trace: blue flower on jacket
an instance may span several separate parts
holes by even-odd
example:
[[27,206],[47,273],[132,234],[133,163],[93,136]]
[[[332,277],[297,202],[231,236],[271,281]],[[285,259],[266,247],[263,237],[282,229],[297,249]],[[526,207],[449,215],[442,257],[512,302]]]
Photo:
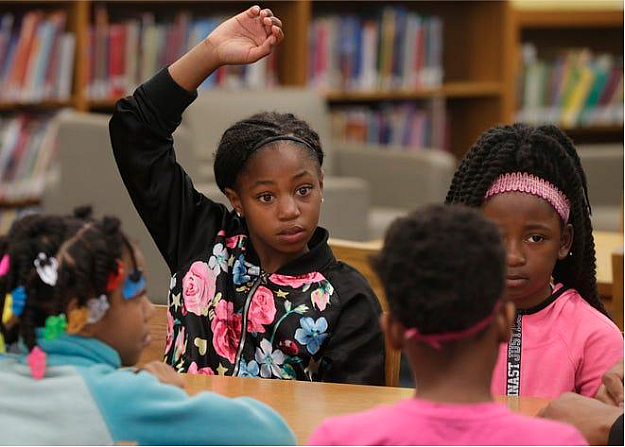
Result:
[[316,354],[319,350],[321,345],[328,335],[326,332],[328,324],[325,318],[321,317],[315,321],[310,317],[305,317],[300,319],[300,324],[301,328],[298,328],[295,333],[295,338],[301,345],[305,345],[309,353],[312,355]]
[[246,268],[243,255],[241,254],[236,260],[233,269],[233,278],[234,284],[239,285],[244,284],[250,281],[251,279],[250,275],[247,274],[247,268]]
[[246,364],[242,358],[240,364],[238,375],[240,377],[246,377],[251,378],[259,376],[259,367],[258,363],[254,360],[252,360]]

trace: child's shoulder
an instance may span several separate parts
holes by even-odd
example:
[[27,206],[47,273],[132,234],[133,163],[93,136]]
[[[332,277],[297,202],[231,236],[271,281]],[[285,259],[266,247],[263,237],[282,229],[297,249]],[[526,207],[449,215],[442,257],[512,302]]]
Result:
[[556,421],[535,417],[531,417],[521,414],[511,412],[506,422],[500,426],[502,433],[506,433],[508,443],[532,445],[587,445],[587,443],[578,430],[571,425]]
[[569,320],[577,321],[581,323],[580,327],[586,331],[595,332],[608,332],[620,333],[617,327],[612,320],[591,305],[581,296],[577,290],[572,288],[565,291],[562,296],[566,300],[559,300],[555,303],[559,304],[560,311],[560,315]]

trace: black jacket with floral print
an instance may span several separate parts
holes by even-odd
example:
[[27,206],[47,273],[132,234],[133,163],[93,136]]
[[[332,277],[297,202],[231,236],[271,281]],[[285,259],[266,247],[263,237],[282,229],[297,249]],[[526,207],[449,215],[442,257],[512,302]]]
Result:
[[384,384],[384,340],[377,322],[381,309],[377,299],[366,281],[355,269],[335,259],[327,243],[328,232],[318,227],[309,242],[309,252],[272,273],[263,272],[248,235],[245,220],[199,193],[175,158],[172,133],[180,123],[182,113],[197,95],[180,88],[165,69],[136,90],[133,96],[119,101],[110,123],[110,133],[115,158],[124,183],[136,208],[173,273],[168,298],[168,318],[165,360],[180,372],[368,384]]

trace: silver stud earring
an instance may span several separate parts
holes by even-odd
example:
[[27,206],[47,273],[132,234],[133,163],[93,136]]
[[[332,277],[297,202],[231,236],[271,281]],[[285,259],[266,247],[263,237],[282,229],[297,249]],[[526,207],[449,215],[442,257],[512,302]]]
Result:
[[325,199],[322,197],[321,199],[321,203],[323,203]]

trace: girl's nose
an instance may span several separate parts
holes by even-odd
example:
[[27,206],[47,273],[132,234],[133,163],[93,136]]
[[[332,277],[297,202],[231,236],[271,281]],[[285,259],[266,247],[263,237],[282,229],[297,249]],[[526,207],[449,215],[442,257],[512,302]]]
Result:
[[522,248],[522,243],[518,243],[515,241],[507,241],[506,246],[506,262],[508,266],[513,267],[523,265],[525,262],[525,257]]
[[278,210],[278,218],[281,220],[291,220],[297,218],[301,213],[298,205],[296,200],[292,197],[288,197],[280,200]]

